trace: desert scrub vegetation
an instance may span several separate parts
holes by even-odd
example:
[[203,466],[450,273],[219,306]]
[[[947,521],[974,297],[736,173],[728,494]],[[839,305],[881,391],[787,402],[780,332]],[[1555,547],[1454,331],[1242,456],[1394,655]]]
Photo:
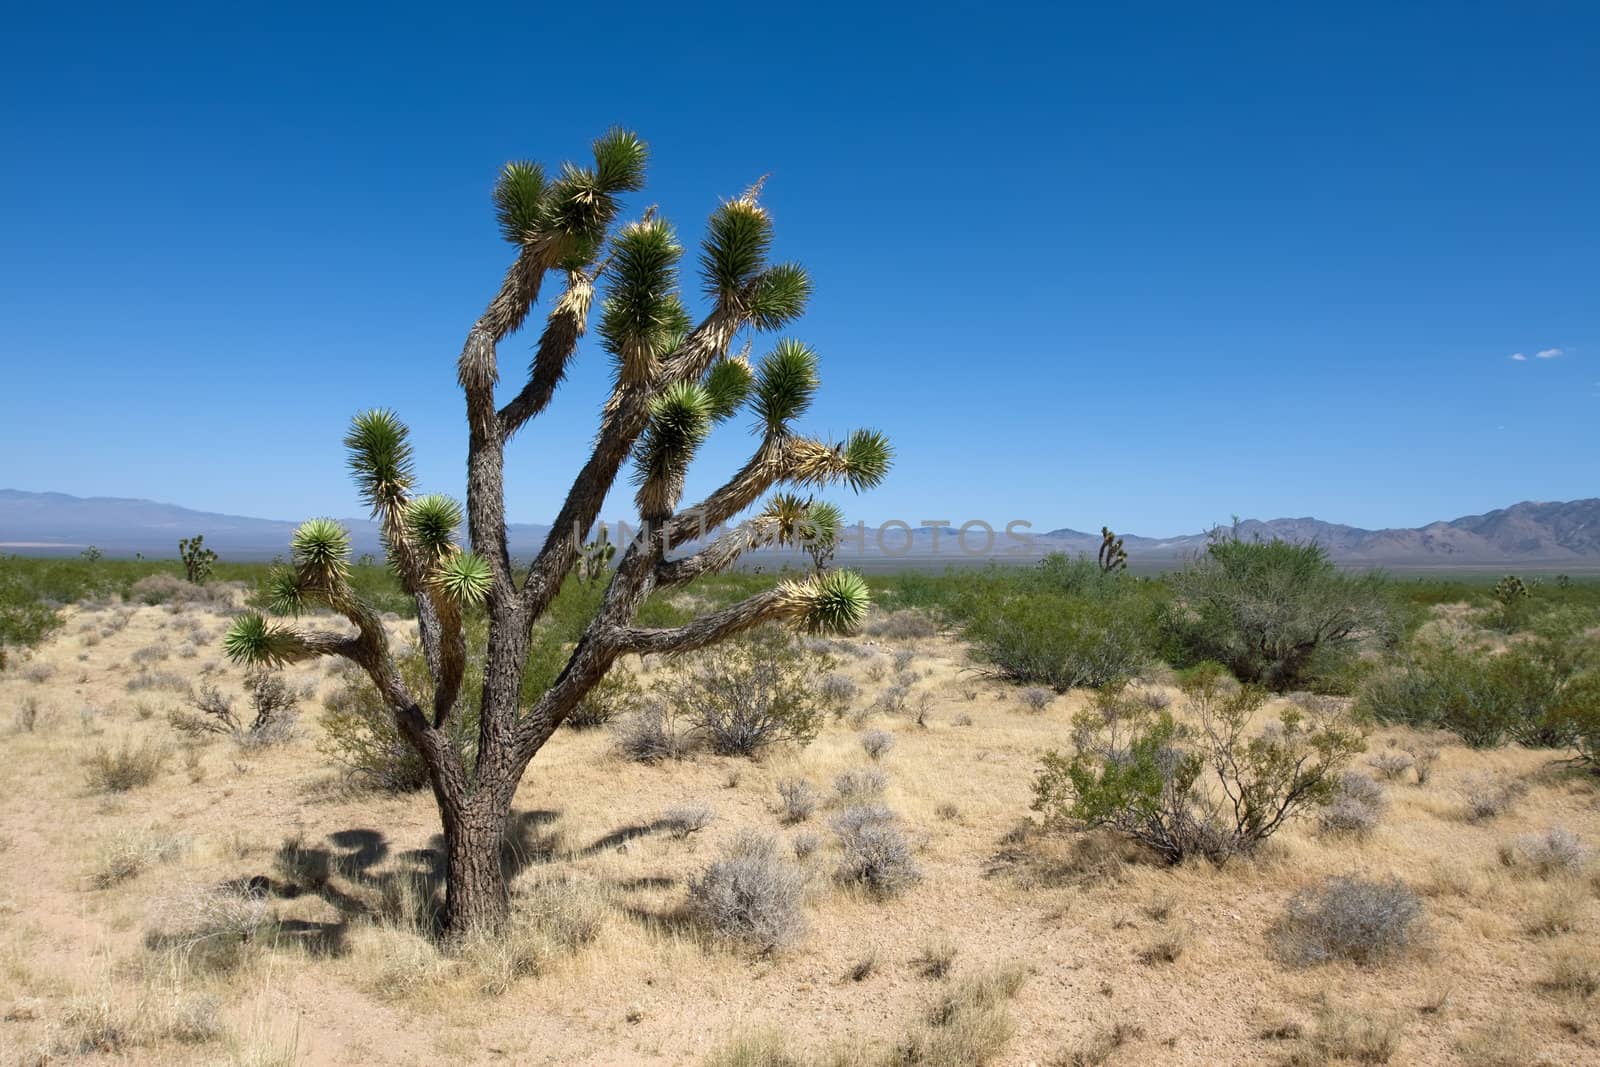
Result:
[[1362,711],[1381,723],[1447,730],[1472,747],[1495,747],[1509,739],[1527,747],[1560,748],[1578,744],[1580,710],[1600,693],[1600,677],[1594,673],[1598,657],[1593,642],[1578,638],[1535,638],[1496,652],[1481,643],[1420,641],[1364,682],[1358,700]]
[[1320,546],[1279,541],[1248,541],[1219,531],[1197,562],[1169,579],[1172,596],[1161,617],[1168,660],[1180,667],[1207,661],[1224,663],[1238,679],[1282,691],[1307,688],[1344,688],[1339,678],[1348,675],[1362,641],[1386,644],[1398,636],[1398,618],[1387,583],[1377,574],[1353,575],[1338,571]]
[[921,872],[914,858],[912,846],[900,826],[899,816],[884,805],[873,803],[855,803],[836,814],[830,824],[838,841],[840,856],[835,878],[843,884],[861,886],[876,897],[889,897],[899,894],[921,879]]
[[176,709],[168,713],[169,722],[176,731],[191,737],[218,735],[230,737],[244,748],[258,748],[284,743],[296,735],[299,697],[288,685],[279,671],[249,671],[242,682],[251,710],[248,721],[235,711],[234,701],[213,684],[202,682],[197,695],[191,700],[192,711]]
[[105,793],[121,793],[148,785],[156,779],[164,769],[170,754],[169,747],[147,737],[136,743],[126,740],[116,747],[98,746],[85,760],[85,774],[87,785],[92,792]]
[[1256,727],[1255,720],[1268,695],[1261,688],[1233,684],[1222,667],[1213,664],[1196,667],[1181,678],[1187,721],[1131,697],[1126,687],[1108,688],[1074,718],[1074,753],[1047,752],[1035,780],[1033,808],[1050,824],[1081,830],[1108,828],[1130,837],[1172,863],[1200,855],[1220,865],[1236,854],[1251,852],[1290,819],[1322,807],[1335,796],[1343,769],[1365,747],[1362,731],[1338,705],[1286,709],[1278,722]]
[[1371,966],[1395,958],[1416,947],[1427,931],[1422,900],[1399,880],[1373,881],[1352,877],[1331,877],[1319,885],[1303,889],[1290,899],[1283,914],[1269,934],[1279,958],[1299,967],[1342,960]]
[[804,877],[801,871],[783,856],[776,840],[753,829],[740,830],[719,857],[689,883],[687,910],[691,918],[713,934],[749,945],[764,953],[794,943],[803,933],[806,925],[803,907]]
[[1011,966],[986,971],[955,981],[938,995],[921,1024],[913,1029],[898,1045],[890,1062],[895,1067],[981,1067],[999,1057],[1016,1032],[1017,1023],[1008,1006],[1029,976],[1024,968]]
[[755,756],[772,744],[784,742],[804,746],[814,739],[831,712],[844,710],[830,702],[824,680],[833,660],[806,647],[790,634],[775,627],[763,627],[683,660],[663,687],[662,698],[677,719],[686,722],[719,755]]

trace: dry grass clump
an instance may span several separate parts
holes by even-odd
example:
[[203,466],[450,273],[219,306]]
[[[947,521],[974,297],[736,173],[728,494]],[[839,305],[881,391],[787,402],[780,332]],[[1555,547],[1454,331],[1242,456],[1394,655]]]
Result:
[[606,911],[603,899],[596,892],[596,887],[561,878],[549,878],[519,889],[513,897],[506,925],[492,932],[468,933],[461,941],[456,951],[470,971],[478,988],[488,996],[504,996],[520,978],[537,975],[555,960],[573,954],[594,941],[602,930]]
[[919,611],[907,609],[876,617],[865,624],[863,630],[868,636],[886,638],[892,640],[913,640],[930,638],[938,634],[938,626],[930,617]]
[[1058,1056],[1051,1061],[1051,1067],[1104,1067],[1115,1053],[1125,1046],[1146,1036],[1144,1028],[1136,1023],[1120,1021],[1111,1026],[1098,1028],[1080,1045]]
[[691,803],[672,807],[665,811],[658,820],[659,824],[675,838],[682,840],[702,830],[710,824],[714,817],[713,809],[708,805],[701,803]]
[[1007,1005],[1016,994],[1028,975],[1021,967],[1009,967],[978,974],[955,983],[936,1000],[923,1024],[908,1035],[896,1050],[893,1062],[898,1067],[981,1067],[999,1056],[1016,1031],[1016,1023]]
[[1371,756],[1368,762],[1385,780],[1394,781],[1401,779],[1415,766],[1415,760],[1409,753],[1402,750],[1392,749]]
[[1398,1052],[1405,1028],[1402,1020],[1386,1013],[1337,1004],[1325,1000],[1319,1008],[1310,1031],[1304,1033],[1286,1061],[1289,1067],[1329,1067],[1336,1064],[1388,1064]]
[[136,744],[126,740],[115,749],[100,745],[85,761],[87,784],[91,791],[103,793],[119,793],[150,784],[161,773],[170,754],[167,747],[147,738]]
[[1175,926],[1160,932],[1141,947],[1137,954],[1139,961],[1148,966],[1174,963],[1181,957],[1188,946],[1191,936],[1187,927]]
[[14,716],[14,730],[18,733],[34,733],[40,721],[40,704],[36,697],[28,696],[20,700]]
[[878,761],[895,747],[896,740],[893,734],[881,729],[872,729],[863,732],[859,739],[863,749],[870,759]]
[[955,942],[947,934],[941,934],[925,943],[911,962],[921,976],[932,979],[941,979],[948,976],[952,969],[959,950]]
[[875,895],[885,897],[898,894],[920,880],[921,873],[913,857],[911,845],[899,827],[897,814],[881,804],[857,804],[849,807],[835,816],[831,823],[842,853],[835,875],[840,882],[863,886]]
[[1552,961],[1549,974],[1543,984],[1547,990],[1575,995],[1581,998],[1590,998],[1600,991],[1600,956],[1593,948],[1584,947],[1565,947],[1557,951]]
[[1042,711],[1049,705],[1056,695],[1053,691],[1045,687],[1031,686],[1020,690],[1018,695],[1023,704],[1031,711],[1036,713]]
[[612,739],[619,756],[632,762],[653,763],[679,758],[685,753],[687,746],[666,708],[658,702],[651,702],[632,713],[613,722]]
[[125,684],[126,691],[131,693],[152,690],[165,690],[187,695],[191,690],[190,683],[184,675],[176,671],[162,670],[160,671],[144,671],[129,679]]
[[1547,886],[1529,907],[1526,929],[1528,933],[1537,936],[1552,937],[1574,931],[1579,927],[1583,910],[1587,903],[1587,894],[1578,886],[1566,880]]
[[718,936],[747,943],[764,953],[796,941],[805,929],[803,906],[804,877],[798,868],[780,856],[775,839],[746,828],[736,835],[718,859],[688,883],[688,912],[693,919]]
[[97,889],[108,889],[134,878],[152,866],[171,861],[181,855],[186,845],[185,840],[169,831],[152,828],[141,831],[122,834],[103,843],[97,851],[88,880]]
[[1340,776],[1328,804],[1318,812],[1318,824],[1325,833],[1365,836],[1375,829],[1388,805],[1388,800],[1381,785],[1368,776],[1356,771],[1346,771]]
[[1503,865],[1513,869],[1526,870],[1543,878],[1561,875],[1574,875],[1580,873],[1591,857],[1592,851],[1577,835],[1560,826],[1552,826],[1542,833],[1525,835],[1510,843],[1502,845],[1499,851],[1499,857]]
[[1290,899],[1285,913],[1271,932],[1278,954],[1285,962],[1301,966],[1343,960],[1371,966],[1402,954],[1420,942],[1425,930],[1424,906],[1416,894],[1400,881],[1375,882],[1351,877],[1331,877],[1318,886],[1302,890]]
[[1464,787],[1466,816],[1469,821],[1478,822],[1490,820],[1506,813],[1527,790],[1523,783],[1515,781],[1504,781],[1487,774],[1477,774],[1468,779]]
[[1479,1025],[1461,1039],[1457,1046],[1459,1061],[1464,1067],[1526,1067],[1531,1061],[1528,1053],[1535,1044],[1527,1029],[1516,1018],[1502,1017]]
[[146,935],[146,944],[151,948],[167,953],[184,965],[202,971],[228,971],[238,966],[253,947],[271,940],[277,929],[264,895],[238,884],[218,887],[188,886],[159,901],[154,911],[153,922]]
[[887,773],[876,767],[868,766],[845,771],[836,776],[834,786],[837,800],[843,804],[854,804],[882,794],[887,788],[889,780]]
[[52,665],[42,662],[33,662],[22,668],[19,673],[24,680],[36,685],[42,684],[50,679],[55,674],[55,669]]
[[803,779],[784,779],[777,783],[777,789],[783,821],[791,824],[805,821],[813,814],[818,804],[819,798],[817,792],[809,782]]

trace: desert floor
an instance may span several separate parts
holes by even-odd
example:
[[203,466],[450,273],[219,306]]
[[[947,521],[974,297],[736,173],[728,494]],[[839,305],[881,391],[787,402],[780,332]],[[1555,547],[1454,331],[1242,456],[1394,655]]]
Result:
[[[891,1048],[926,1012],[942,985],[994,967],[1021,966],[1029,975],[1008,1008],[1017,1027],[995,1064],[1332,1062],[1318,1034],[1364,1024],[1399,1034],[1393,1064],[1600,1064],[1600,1024],[1583,989],[1559,988],[1558,969],[1592,961],[1600,922],[1600,864],[1551,878],[1501,863],[1501,847],[1558,824],[1600,845],[1600,785],[1544,753],[1511,748],[1479,753],[1446,741],[1429,782],[1386,782],[1390,805],[1381,825],[1365,839],[1326,836],[1311,819],[1291,825],[1250,862],[1161,868],[1104,843],[1028,831],[1031,780],[1044,750],[1068,745],[1075,694],[1030,711],[1015,688],[984,679],[951,638],[851,638],[837,665],[859,683],[862,708],[895,681],[897,652],[917,676],[903,710],[832,721],[814,744],[755,762],[706,756],[649,766],[622,761],[605,731],[561,732],[535,760],[518,798],[523,886],[574,886],[601,912],[599,936],[516,977],[444,955],[396,916],[437,831],[431,796],[360,793],[318,748],[321,701],[339,682],[333,663],[292,668],[287,675],[306,692],[296,740],[252,751],[224,739],[191,746],[166,721],[203,673],[236,692],[242,676],[219,653],[225,616],[214,608],[118,605],[75,609],[53,640],[0,676],[4,737],[0,826],[0,1056],[4,1062],[662,1064],[695,1063],[744,1033],[777,1030],[800,1052],[847,1044]],[[809,932],[793,947],[768,957],[713,943],[675,920],[688,881],[742,827],[821,842],[807,859]],[[923,879],[904,895],[883,901],[834,884],[827,807],[799,826],[780,821],[774,783],[800,775],[828,794],[836,773],[867,764],[858,735],[874,727],[894,733],[885,799],[915,836]],[[1295,890],[1333,874],[1400,878],[1424,897],[1431,936],[1423,951],[1381,966],[1290,967],[1274,957],[1268,931]],[[149,936],[211,886],[254,879],[263,887],[277,932],[240,948],[227,966],[202,965]],[[84,762],[95,750],[148,741],[169,751],[156,781],[123,793],[92,792]],[[1463,795],[1477,774],[1525,783],[1527,789],[1501,817],[1469,821]],[[680,838],[657,825],[662,812],[684,803],[711,807],[709,826]],[[930,977],[920,960],[941,941],[956,949],[949,977]],[[1368,755],[1421,740],[1401,730],[1372,735]]]

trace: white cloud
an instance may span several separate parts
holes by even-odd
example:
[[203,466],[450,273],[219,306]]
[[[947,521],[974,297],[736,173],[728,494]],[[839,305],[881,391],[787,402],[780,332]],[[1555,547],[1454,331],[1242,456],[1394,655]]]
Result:
[[1565,354],[1565,350],[1557,347],[1547,349],[1538,351],[1535,355],[1539,359],[1552,359],[1561,357]]
[[1528,357],[1524,353],[1518,352],[1512,354],[1509,358],[1514,361],[1526,361]]

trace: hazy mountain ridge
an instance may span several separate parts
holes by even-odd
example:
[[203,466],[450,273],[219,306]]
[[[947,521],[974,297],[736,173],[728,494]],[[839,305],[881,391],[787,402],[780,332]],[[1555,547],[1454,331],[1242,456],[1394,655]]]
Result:
[[[1239,536],[1318,542],[1340,562],[1378,564],[1600,563],[1600,497],[1566,502],[1522,502],[1506,508],[1418,527],[1369,530],[1307,517],[1240,521]],[[295,522],[210,513],[146,500],[0,490],[0,552],[72,553],[91,543],[111,555],[175,556],[179,538],[199,533],[225,558],[268,558],[285,553]],[[954,528],[939,531],[937,553],[932,530],[890,527],[866,532],[864,554],[873,558],[962,556]],[[1175,560],[1205,550],[1206,533],[1169,537],[1124,536],[1126,549],[1134,561]],[[1100,535],[1065,528],[1033,534],[1033,551],[1020,556],[1027,559],[1049,551],[1094,554]],[[526,557],[538,551],[549,531],[547,524],[511,524],[511,554]],[[379,527],[369,519],[347,519],[355,554],[380,551]],[[839,555],[841,563],[863,552],[858,540],[846,542]],[[992,554],[1001,555],[1015,543],[997,529]],[[967,544],[981,547],[982,531],[971,531]]]

